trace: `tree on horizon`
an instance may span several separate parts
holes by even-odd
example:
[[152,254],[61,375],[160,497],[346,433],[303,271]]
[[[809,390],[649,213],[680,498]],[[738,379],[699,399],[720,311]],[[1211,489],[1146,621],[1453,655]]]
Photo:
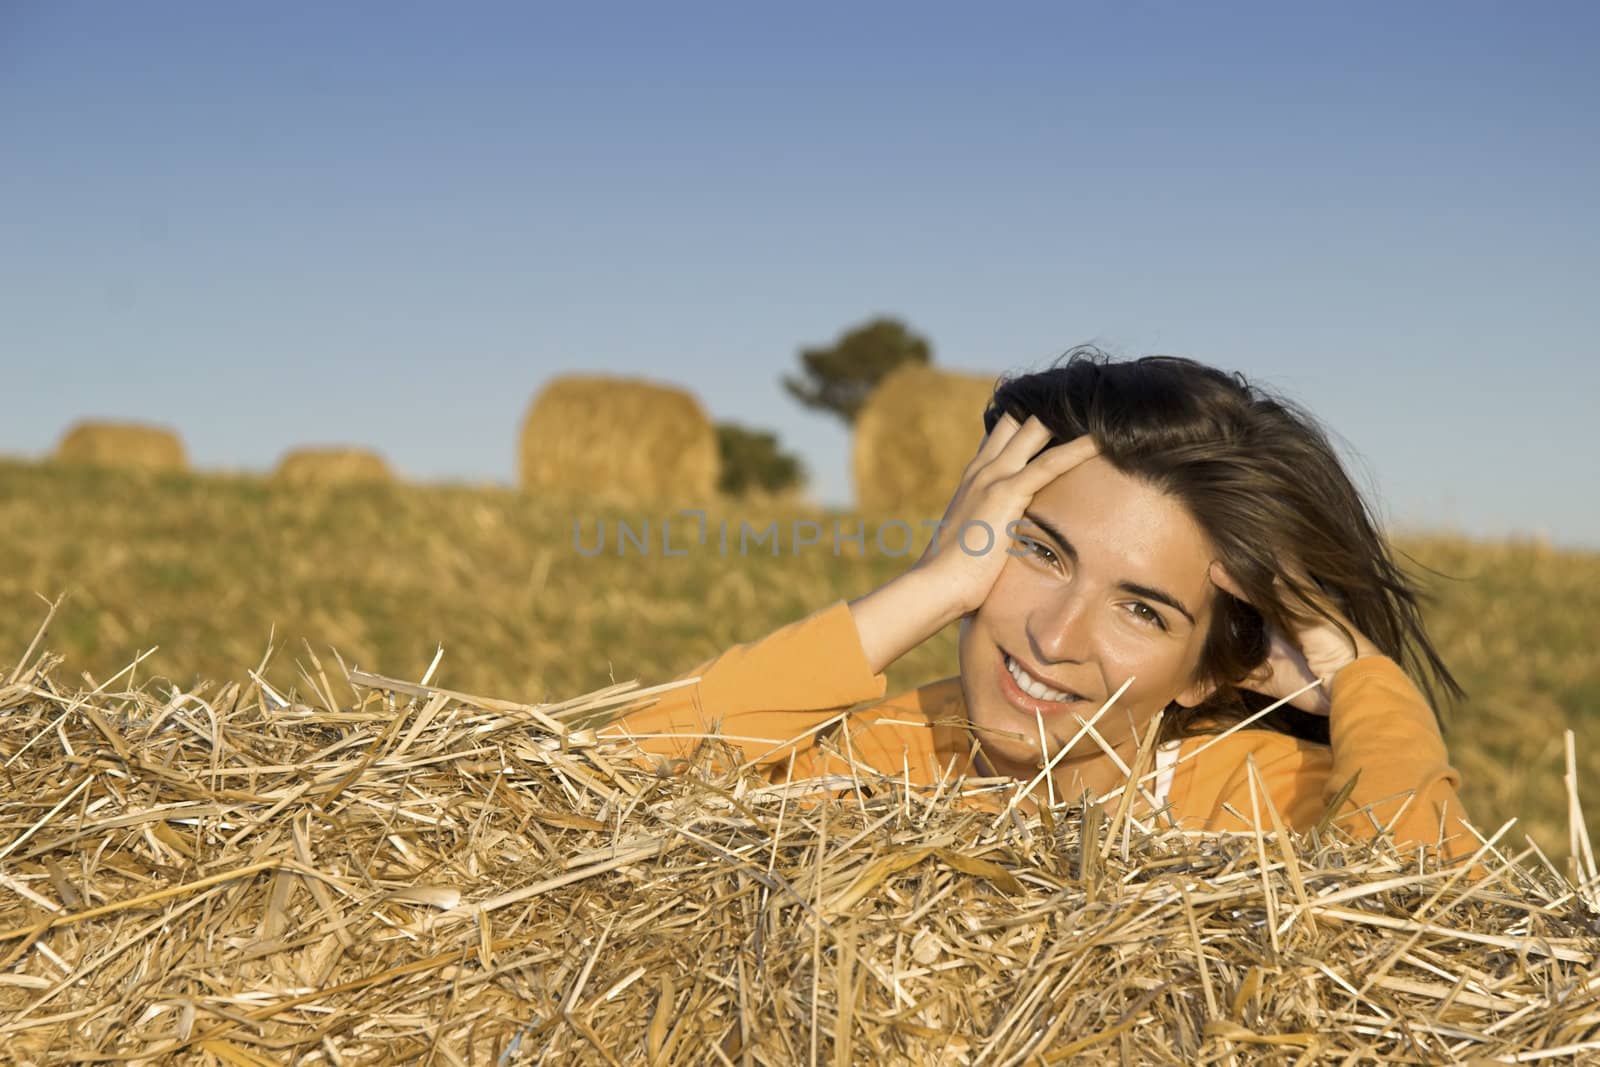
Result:
[[774,493],[804,487],[807,479],[805,467],[798,457],[782,449],[775,433],[730,422],[719,422],[716,426],[721,462],[719,488],[722,492],[737,496],[758,490]]
[[784,376],[783,383],[786,391],[806,406],[832,413],[851,427],[870,393],[891,371],[906,363],[929,364],[932,359],[931,343],[895,317],[879,316],[846,331],[831,346],[802,349],[799,355],[803,372],[797,376]]

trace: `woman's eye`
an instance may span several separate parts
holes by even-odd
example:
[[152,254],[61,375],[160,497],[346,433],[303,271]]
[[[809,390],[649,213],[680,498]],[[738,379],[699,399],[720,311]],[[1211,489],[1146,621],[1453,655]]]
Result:
[[1130,606],[1133,615],[1141,621],[1148,624],[1152,624],[1164,630],[1167,626],[1159,613],[1145,604],[1136,602]]
[[1054,552],[1047,546],[1038,540],[1027,537],[1019,537],[1018,539],[1030,552],[1034,556],[1045,562],[1054,564],[1057,558]]

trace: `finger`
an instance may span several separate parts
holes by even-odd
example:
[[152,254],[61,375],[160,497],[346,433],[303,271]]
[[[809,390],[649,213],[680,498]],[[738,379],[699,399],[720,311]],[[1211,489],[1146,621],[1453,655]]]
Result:
[[1284,566],[1284,575],[1274,579],[1281,600],[1284,593],[1288,593],[1308,610],[1313,618],[1322,618],[1343,626],[1349,626],[1348,622],[1335,603],[1301,566],[1293,562]]
[[1098,445],[1090,435],[1085,434],[1070,442],[1052,447],[1039,454],[1029,462],[1014,476],[1016,489],[1031,497],[1055,480],[1098,454]]
[[[1340,622],[1343,617],[1332,602],[1321,592],[1320,588],[1296,562],[1288,561],[1280,563],[1283,573],[1273,576],[1273,594],[1279,605],[1301,620],[1320,618]],[[1259,608],[1243,591],[1236,579],[1218,562],[1213,562],[1209,573],[1213,584],[1246,603]],[[1297,588],[1303,592],[1296,595]]]
[[1009,473],[1025,466],[1029,461],[1051,437],[1051,432],[1037,416],[1030,415],[1009,439],[994,460],[999,469],[999,473]]
[[1281,573],[1274,578],[1274,584],[1281,595],[1286,592],[1306,601],[1309,606],[1319,611],[1324,608],[1331,609],[1332,605],[1318,584],[1300,562],[1292,558],[1286,558],[1279,561]]
[[1210,565],[1209,576],[1212,583],[1235,598],[1248,604],[1252,603],[1250,598],[1246,596],[1238,582],[1226,570],[1219,561],[1215,561]]
[[981,466],[991,462],[1015,434],[1021,424],[1009,413],[1002,413],[981,443],[973,461],[975,465]]

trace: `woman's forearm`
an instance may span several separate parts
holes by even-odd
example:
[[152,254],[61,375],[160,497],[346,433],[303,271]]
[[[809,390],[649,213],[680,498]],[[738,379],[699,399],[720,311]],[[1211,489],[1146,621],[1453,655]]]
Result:
[[871,670],[879,674],[903,655],[961,617],[961,610],[934,573],[914,567],[882,586],[850,602],[848,606],[855,621],[862,647]]

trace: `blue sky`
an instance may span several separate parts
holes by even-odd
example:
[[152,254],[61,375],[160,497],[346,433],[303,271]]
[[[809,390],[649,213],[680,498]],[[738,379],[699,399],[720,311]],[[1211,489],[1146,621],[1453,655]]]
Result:
[[0,370],[8,397],[0,453],[43,454],[78,416],[144,417],[177,426],[198,466],[265,469],[294,444],[351,442],[376,447],[412,478],[510,482],[518,421],[547,377],[578,368],[640,375],[689,385],[714,416],[771,428],[805,457],[823,501],[849,500],[848,435],[835,423],[788,400],[779,383],[800,349],[880,312],[901,316],[933,341],[937,363],[988,373],[1039,366],[1075,343],[1094,341],[1119,354],[1180,353],[1260,377],[1307,404],[1342,436],[1391,523],[1600,547],[1600,481],[1593,411],[1600,391],[1599,221],[1600,7],[1590,4],[531,4],[130,4],[0,0]]

